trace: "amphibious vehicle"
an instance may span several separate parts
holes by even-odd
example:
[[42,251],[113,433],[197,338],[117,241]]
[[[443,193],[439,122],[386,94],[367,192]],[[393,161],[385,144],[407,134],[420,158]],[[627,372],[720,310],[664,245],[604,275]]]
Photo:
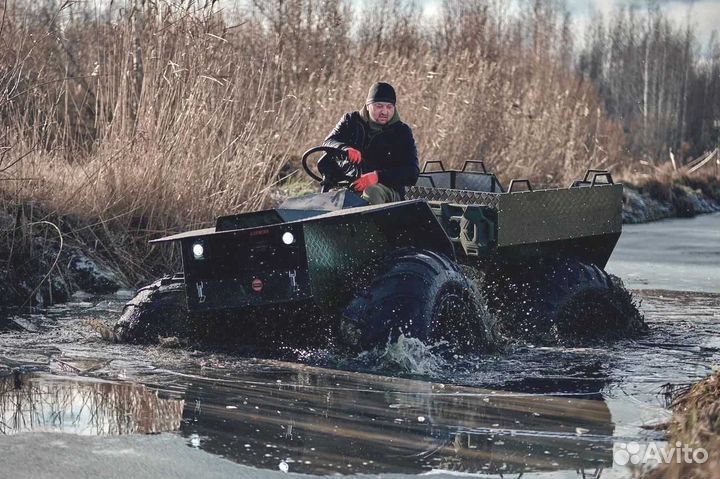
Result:
[[[196,334],[212,322],[223,321],[220,335],[239,344],[275,340],[305,343],[328,338],[347,347],[368,349],[403,335],[476,349],[490,346],[500,336],[532,335],[543,340],[579,336],[624,334],[636,312],[620,283],[603,271],[622,229],[622,186],[614,183],[609,171],[592,169],[568,187],[536,190],[527,179],[513,180],[506,186],[479,161],[466,161],[461,170],[446,169],[440,161],[426,162],[415,186],[407,188],[405,201],[371,206],[349,187],[359,173],[342,150],[319,146],[306,152],[301,161],[306,172],[321,184],[320,193],[289,199],[274,209],[219,217],[214,227],[167,236],[151,242],[180,244],[183,272],[143,288],[127,306],[115,329],[120,338],[135,341],[176,333]],[[316,152],[324,154],[313,171],[307,163]]]

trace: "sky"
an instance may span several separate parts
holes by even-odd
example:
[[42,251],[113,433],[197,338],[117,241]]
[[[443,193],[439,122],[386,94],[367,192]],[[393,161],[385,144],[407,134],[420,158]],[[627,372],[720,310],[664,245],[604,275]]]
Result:
[[[679,24],[684,24],[689,12],[691,22],[702,46],[706,45],[714,28],[720,31],[720,0],[655,0],[665,14]],[[646,8],[647,0],[566,0],[568,8],[572,15],[576,30],[581,31],[588,22],[593,12],[601,12],[607,18],[614,10],[623,6],[636,6],[642,9]],[[443,0],[421,0],[426,17],[437,13]],[[578,41],[582,41],[582,35],[578,35]]]
[[[720,30],[720,0],[661,0],[656,2],[665,14],[679,24],[684,25],[689,13],[689,19],[694,28],[699,40],[706,44],[709,39],[713,29]],[[593,10],[602,12],[606,17],[616,9],[622,6],[637,6],[642,9],[646,9],[647,1],[637,0],[568,0],[568,7],[578,19],[579,23],[588,19]]]

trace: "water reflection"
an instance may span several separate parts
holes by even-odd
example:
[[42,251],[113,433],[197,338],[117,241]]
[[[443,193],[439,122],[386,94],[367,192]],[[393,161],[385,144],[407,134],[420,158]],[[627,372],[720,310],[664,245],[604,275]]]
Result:
[[194,377],[188,384],[181,433],[190,439],[190,445],[244,464],[273,469],[288,467],[289,471],[318,474],[403,472],[414,473],[437,469],[491,474],[562,470],[594,471],[612,464],[612,438],[614,427],[608,407],[604,401],[552,396],[507,394],[478,389],[353,373],[331,372],[306,367],[280,366],[275,364],[273,380],[261,372],[244,380]]
[[185,399],[163,398],[156,388],[127,383],[117,383],[82,377],[61,377],[42,374],[15,374],[0,379],[0,433],[59,432],[89,435],[145,434],[179,430],[190,445],[246,465],[316,474],[348,473],[419,472],[437,469],[491,474],[562,470],[596,470],[611,464],[613,424],[605,402],[586,399],[538,395],[523,395],[364,374],[334,371],[270,361],[266,366],[224,376],[182,375],[174,380],[173,393],[163,389],[162,395],[181,396]]
[[14,374],[0,379],[0,433],[9,435],[26,432],[61,432],[85,435],[114,435],[140,433],[145,434],[177,430],[180,426],[184,405],[182,400],[160,398],[157,392],[141,385],[122,383],[115,383],[87,378],[66,378],[43,375],[32,375]]

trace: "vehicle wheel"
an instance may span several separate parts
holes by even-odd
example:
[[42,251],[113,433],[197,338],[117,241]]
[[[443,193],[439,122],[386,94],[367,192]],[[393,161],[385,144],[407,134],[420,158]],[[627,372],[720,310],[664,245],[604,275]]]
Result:
[[167,337],[174,336],[183,337],[187,335],[189,324],[189,318],[186,303],[184,281],[166,277],[140,289],[132,300],[125,305],[121,316],[114,327],[115,338],[120,342],[143,343],[157,342],[159,337]]
[[644,320],[633,301],[631,294],[626,290],[619,279],[610,275],[597,266],[566,258],[550,262],[512,266],[504,265],[491,268],[486,274],[483,288],[491,314],[498,319],[498,331],[506,337],[549,343],[579,339],[596,339],[625,337],[645,330]]
[[489,346],[492,329],[478,292],[454,262],[443,256],[430,251],[414,249],[402,249],[392,253],[383,262],[386,266],[372,280],[370,284],[361,289],[344,311],[340,329],[340,337],[342,344],[356,350],[368,350],[398,338],[401,333],[433,344],[443,340],[455,348],[478,351]]

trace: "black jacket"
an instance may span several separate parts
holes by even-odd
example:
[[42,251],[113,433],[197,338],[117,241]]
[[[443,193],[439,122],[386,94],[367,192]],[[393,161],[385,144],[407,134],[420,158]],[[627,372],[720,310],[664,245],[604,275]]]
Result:
[[400,120],[384,126],[381,131],[371,136],[370,127],[359,112],[355,111],[344,115],[322,145],[338,148],[353,147],[362,153],[361,173],[377,171],[379,182],[395,190],[404,198],[404,187],[414,185],[419,175],[419,167],[416,146],[411,128]]

